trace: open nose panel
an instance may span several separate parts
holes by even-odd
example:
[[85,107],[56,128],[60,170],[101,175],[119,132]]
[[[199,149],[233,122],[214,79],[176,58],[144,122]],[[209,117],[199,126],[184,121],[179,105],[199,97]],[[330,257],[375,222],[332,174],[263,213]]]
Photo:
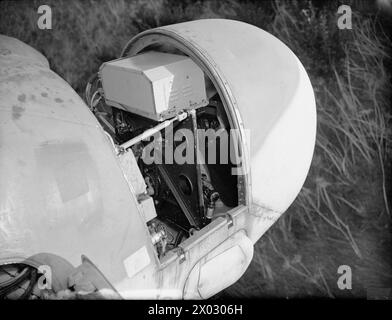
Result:
[[231,123],[231,127],[239,130],[242,161],[242,172],[238,172],[245,180],[246,201],[252,207],[244,225],[250,238],[255,242],[279,217],[292,203],[301,189],[309,169],[314,149],[316,132],[316,113],[314,93],[307,73],[295,54],[282,42],[270,34],[254,26],[237,21],[218,19],[205,19],[162,27],[146,31],[133,38],[123,50],[122,56],[130,56],[153,49],[184,54],[190,57],[202,68],[206,75],[212,82],[222,101]]

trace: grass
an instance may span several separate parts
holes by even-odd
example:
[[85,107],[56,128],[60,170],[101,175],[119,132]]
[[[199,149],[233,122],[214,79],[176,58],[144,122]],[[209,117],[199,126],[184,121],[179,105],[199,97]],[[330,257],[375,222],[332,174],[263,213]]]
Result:
[[[316,95],[318,118],[318,130],[315,152],[310,173],[301,192],[293,205],[256,245],[254,261],[242,279],[223,293],[221,297],[304,297],[308,296],[331,297],[364,297],[369,287],[392,287],[391,234],[391,204],[389,199],[391,167],[391,116],[390,101],[391,83],[388,68],[391,64],[391,40],[385,33],[385,24],[390,24],[390,19],[367,1],[346,1],[353,9],[353,30],[339,30],[336,25],[338,1],[323,3],[315,1],[215,1],[141,0],[95,1],[91,0],[55,1],[46,1],[53,9],[53,31],[40,31],[36,26],[36,10],[40,1],[24,2],[0,2],[0,32],[18,38],[43,52],[48,58],[52,68],[64,78],[82,95],[87,78],[105,61],[118,56],[123,45],[138,32],[161,25],[202,18],[220,17],[241,20],[258,26],[272,33],[288,45],[303,63],[310,76]],[[337,270],[340,265],[350,265],[353,273],[353,288],[349,291],[340,291],[337,286]]]
[[[391,115],[389,102],[390,76],[386,71],[390,58],[390,40],[383,32],[376,17],[358,13],[353,17],[354,29],[342,31],[336,28],[336,17],[330,8],[316,8],[312,2],[275,2],[275,17],[267,29],[286,43],[299,57],[308,71],[315,89],[318,115],[318,130],[315,153],[310,173],[303,189],[292,207],[266,235],[257,247],[258,253],[251,269],[243,279],[229,290],[232,294],[244,296],[250,279],[263,278],[264,289],[260,291],[260,284],[256,285],[254,296],[329,296],[365,296],[369,287],[391,287],[390,235],[391,225],[390,201],[388,197],[387,183],[390,176]],[[340,291],[337,286],[337,267],[345,264],[352,266],[354,281],[353,290],[349,293]]]

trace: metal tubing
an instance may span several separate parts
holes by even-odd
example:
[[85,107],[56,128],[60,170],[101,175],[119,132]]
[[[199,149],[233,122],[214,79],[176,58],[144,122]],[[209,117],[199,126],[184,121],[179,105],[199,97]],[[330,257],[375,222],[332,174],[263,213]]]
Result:
[[145,131],[139,135],[120,145],[119,149],[121,150],[125,150],[129,148],[135,144],[149,137],[157,132],[158,132],[172,124],[176,121],[182,121],[187,118],[188,114],[186,112],[182,112],[173,118],[165,121],[161,123],[156,126]]

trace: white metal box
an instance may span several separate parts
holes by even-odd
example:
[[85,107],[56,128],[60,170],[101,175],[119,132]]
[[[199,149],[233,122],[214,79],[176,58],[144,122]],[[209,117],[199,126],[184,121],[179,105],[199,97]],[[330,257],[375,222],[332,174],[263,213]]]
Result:
[[104,63],[100,69],[100,75],[102,82],[105,99],[107,104],[155,120],[160,121],[169,118],[173,116],[183,109],[194,109],[208,104],[203,71],[189,58],[185,56],[158,52],[150,51],[131,57],[123,58]]

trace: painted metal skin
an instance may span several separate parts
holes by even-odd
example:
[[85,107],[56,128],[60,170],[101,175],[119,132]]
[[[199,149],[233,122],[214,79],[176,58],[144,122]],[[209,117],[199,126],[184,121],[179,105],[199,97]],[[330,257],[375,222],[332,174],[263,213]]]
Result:
[[[147,48],[156,46],[173,47],[192,57],[212,80],[222,99],[228,114],[232,115],[232,126],[244,132],[242,141],[243,153],[247,158],[244,165],[251,167],[245,170],[251,174],[247,176],[248,202],[250,211],[245,220],[244,225],[250,238],[255,243],[292,203],[302,187],[308,172],[313,154],[316,135],[316,111],[314,93],[308,76],[302,64],[290,49],[272,35],[256,27],[242,22],[220,19],[207,19],[162,27],[146,31],[138,35],[129,42],[123,51],[122,56],[133,55]],[[245,138],[247,130],[249,138]]]
[[[124,298],[207,298],[236,281],[246,270],[253,255],[253,245],[292,203],[302,187],[310,166],[315,142],[316,116],[314,95],[308,76],[296,56],[280,41],[263,30],[237,21],[212,19],[189,22],[148,30],[136,36],[125,46],[122,56],[133,55],[157,46],[174,48],[190,56],[211,79],[221,97],[232,126],[240,130],[245,184],[245,203],[225,217],[218,218],[205,228],[181,244],[182,252],[171,252],[163,262],[157,259],[131,185],[127,183],[123,168],[103,130],[85,104],[65,81],[51,71],[45,58],[30,47],[8,37],[0,36],[0,263],[24,258],[44,251],[61,256],[76,267],[82,254],[92,260]],[[142,270],[130,276],[124,261],[144,247],[147,251],[148,261]],[[221,277],[223,261],[234,267],[225,271],[226,277]],[[250,131],[250,140],[245,138]]]
[[[140,216],[130,212],[137,212],[134,197],[126,182],[112,146],[96,119],[73,89],[61,78],[49,69],[46,59],[32,48],[15,39],[1,36],[0,41],[0,178],[0,262],[22,260],[38,253],[45,252],[57,254],[76,266],[81,263],[81,253],[91,258],[112,283],[126,277],[122,261],[150,238]],[[148,248],[152,261],[154,257],[153,248]]]

